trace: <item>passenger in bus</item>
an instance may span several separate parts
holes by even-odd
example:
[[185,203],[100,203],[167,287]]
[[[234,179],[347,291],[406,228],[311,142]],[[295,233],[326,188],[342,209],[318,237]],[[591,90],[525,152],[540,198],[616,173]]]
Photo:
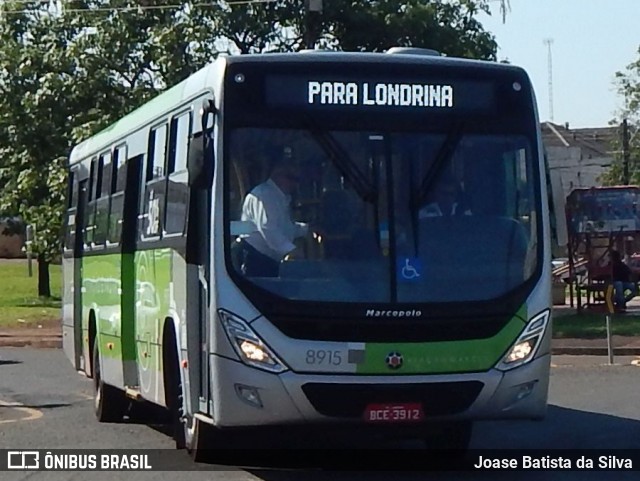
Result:
[[[625,264],[622,260],[619,252],[612,250],[610,254],[611,264],[610,262],[612,279],[614,290],[615,309],[618,311],[624,311],[626,308],[626,303],[639,294],[637,283],[634,280],[638,274]],[[630,293],[626,294],[627,290]]]
[[471,215],[471,210],[460,200],[461,196],[461,191],[454,177],[447,175],[439,181],[435,191],[435,197],[433,201],[422,208],[419,212],[419,218],[423,218],[462,215]]
[[241,236],[238,242],[241,271],[247,276],[264,277],[278,277],[280,262],[297,248],[293,241],[297,238],[306,236],[308,229],[308,224],[292,221],[290,208],[291,196],[300,180],[300,172],[290,159],[277,159],[268,179],[255,187],[248,193],[244,200],[242,209],[241,220],[252,222],[256,229],[254,232]]

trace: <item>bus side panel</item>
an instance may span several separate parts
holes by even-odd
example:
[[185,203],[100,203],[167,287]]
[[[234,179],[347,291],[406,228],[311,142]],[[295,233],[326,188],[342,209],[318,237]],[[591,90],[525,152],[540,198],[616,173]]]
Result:
[[126,386],[135,386],[138,384],[137,377],[137,357],[135,337],[135,317],[136,313],[135,304],[136,297],[135,290],[136,285],[135,280],[135,257],[133,253],[121,253],[121,317],[120,321],[121,331],[122,351],[123,373]]
[[121,280],[120,253],[115,253],[85,257],[83,270],[85,291],[83,298],[84,307],[88,314],[87,319],[91,319],[91,312],[96,324],[96,338],[101,356],[102,377],[106,383],[120,388],[124,387],[122,363],[121,310]]
[[62,300],[62,332],[63,336],[62,340],[64,353],[76,369],[82,368],[77,364],[76,357],[76,346],[74,330],[74,299],[73,295],[74,281],[74,268],[75,260],[72,255],[68,256],[65,255],[62,260],[63,287]]
[[143,250],[136,253],[136,320],[135,324],[138,365],[138,375],[140,392],[144,398],[157,404],[164,405],[164,388],[162,380],[162,331],[165,319],[169,317],[171,282],[171,249],[167,248]]

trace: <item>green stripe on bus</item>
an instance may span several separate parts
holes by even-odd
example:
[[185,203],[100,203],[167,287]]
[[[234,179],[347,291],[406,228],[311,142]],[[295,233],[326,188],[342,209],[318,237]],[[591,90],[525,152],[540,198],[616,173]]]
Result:
[[[518,316],[513,318],[501,331],[491,338],[460,341],[428,342],[416,343],[367,343],[365,349],[365,362],[357,367],[357,374],[387,374],[391,375],[406,374],[428,374],[485,371],[493,367],[513,343],[524,327],[525,322]],[[390,367],[394,364],[402,363],[399,367]]]

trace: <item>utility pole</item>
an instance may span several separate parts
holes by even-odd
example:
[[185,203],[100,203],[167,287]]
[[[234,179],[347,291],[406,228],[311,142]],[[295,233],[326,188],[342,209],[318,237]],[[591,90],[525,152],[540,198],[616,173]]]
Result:
[[551,46],[553,42],[553,38],[548,38],[543,41],[547,45],[548,51],[548,85],[549,107],[549,113],[550,119],[553,123],[554,118],[553,107],[553,88],[552,65],[552,55]]
[[630,159],[629,135],[628,122],[626,118],[622,121],[622,139],[623,161],[623,181],[624,185],[629,185],[630,181],[630,173],[629,169]]
[[323,0],[304,0],[305,6],[305,27],[304,38],[305,48],[312,50],[315,48],[315,44],[317,40],[318,32],[317,33],[318,22],[323,11]]

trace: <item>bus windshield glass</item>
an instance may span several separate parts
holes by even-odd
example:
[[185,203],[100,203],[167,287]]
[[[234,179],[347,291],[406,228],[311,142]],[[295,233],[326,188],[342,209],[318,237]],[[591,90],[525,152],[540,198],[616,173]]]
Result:
[[533,276],[539,261],[537,239],[539,213],[537,159],[531,136],[520,133],[502,133],[495,129],[473,129],[464,121],[443,123],[443,128],[424,131],[399,131],[393,127],[374,129],[321,128],[311,120],[293,127],[243,126],[229,130],[226,148],[226,199],[228,266],[235,279],[284,299],[355,303],[380,303],[395,302],[430,303],[491,300],[507,294]]

